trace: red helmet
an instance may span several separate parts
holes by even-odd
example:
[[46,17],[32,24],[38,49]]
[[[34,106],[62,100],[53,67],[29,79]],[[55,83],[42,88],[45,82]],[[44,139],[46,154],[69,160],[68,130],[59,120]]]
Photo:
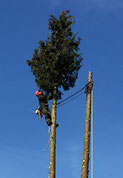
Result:
[[44,92],[37,90],[35,93],[36,96],[38,96]]

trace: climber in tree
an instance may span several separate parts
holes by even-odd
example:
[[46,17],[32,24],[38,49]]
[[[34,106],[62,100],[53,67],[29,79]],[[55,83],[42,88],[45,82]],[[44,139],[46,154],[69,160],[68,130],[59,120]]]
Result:
[[39,90],[35,92],[35,94],[38,98],[39,103],[39,107],[38,110],[35,111],[35,113],[39,115],[39,116],[41,120],[42,114],[45,116],[46,123],[47,121],[48,126],[51,126],[52,124],[51,116],[50,112],[48,108],[48,100],[51,100],[52,98],[52,96],[50,96],[46,93],[47,94],[43,94],[43,92]]

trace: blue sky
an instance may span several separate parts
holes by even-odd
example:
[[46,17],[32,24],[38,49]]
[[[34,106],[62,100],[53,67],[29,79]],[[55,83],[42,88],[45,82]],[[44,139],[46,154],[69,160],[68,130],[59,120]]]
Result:
[[[0,80],[1,84],[0,91],[0,155],[0,178],[33,178],[37,177],[48,178],[49,156],[49,148],[44,152],[42,152],[43,148],[47,145],[49,138],[48,128],[44,119],[41,123],[33,111],[38,107],[38,102],[35,96],[36,85],[30,69],[26,64],[26,60],[31,58],[34,50],[41,39],[45,40],[48,33],[48,23],[49,15],[53,14],[58,17],[61,11],[69,8],[70,14],[75,17],[76,22],[73,27],[73,32],[79,32],[79,36],[83,39],[80,46],[80,50],[83,54],[84,64],[79,73],[79,77],[74,88],[64,93],[63,98],[67,97],[81,88],[86,84],[88,76],[88,71],[92,71],[94,83],[94,178],[119,178],[123,177],[122,169],[123,147],[122,137],[123,113],[123,91],[122,93],[123,84],[123,1],[119,0],[82,0],[84,1],[76,0],[35,0],[18,1],[14,0],[6,0],[0,2]],[[84,95],[57,110],[57,122],[61,125],[57,129],[56,162],[57,160],[56,173],[57,178],[69,177],[73,178],[80,177],[83,144],[86,97]]]

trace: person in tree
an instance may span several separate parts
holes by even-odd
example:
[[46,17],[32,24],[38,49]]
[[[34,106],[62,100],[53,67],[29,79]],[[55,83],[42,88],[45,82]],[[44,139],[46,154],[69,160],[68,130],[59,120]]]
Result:
[[[35,93],[35,94],[38,98],[39,103],[39,107],[38,110],[35,111],[35,113],[39,115],[39,116],[42,121],[42,113],[45,117],[45,119],[48,126],[51,126],[52,124],[51,114],[48,107],[48,101],[52,99],[53,99],[53,97],[46,93],[47,94],[43,94],[43,92],[39,90],[38,89]],[[58,127],[58,124],[56,124],[56,127]]]
[[39,115],[40,119],[42,118],[42,113],[45,117],[45,121],[46,120],[48,126],[51,126],[52,124],[51,116],[50,112],[48,108],[48,100],[51,100],[52,98],[52,96],[50,96],[46,93],[47,94],[43,94],[43,92],[39,90],[38,89],[35,93],[35,94],[38,98],[39,103],[39,107],[38,110],[35,111],[35,113]]

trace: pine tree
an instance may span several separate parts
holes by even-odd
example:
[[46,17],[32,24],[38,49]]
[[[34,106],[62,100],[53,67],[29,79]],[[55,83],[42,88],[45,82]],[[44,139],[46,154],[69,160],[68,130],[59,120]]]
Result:
[[27,60],[27,64],[30,66],[36,81],[38,87],[43,90],[49,94],[53,95],[52,121],[53,123],[51,129],[51,136],[50,157],[50,161],[49,178],[55,178],[55,154],[56,132],[55,128],[56,120],[56,107],[57,99],[61,99],[62,95],[61,89],[65,90],[69,90],[70,88],[75,86],[75,82],[78,77],[78,72],[81,67],[82,57],[81,58],[81,53],[78,52],[81,39],[80,38],[76,39],[77,33],[73,34],[71,26],[75,23],[74,17],[69,14],[69,10],[65,11],[62,11],[59,17],[59,18],[54,17],[56,16],[50,15],[49,22],[49,29],[51,33],[50,34],[46,41],[41,40],[37,49],[35,49],[33,56],[31,60]]
[[74,23],[74,17],[69,15],[69,11],[62,11],[58,20],[55,16],[51,15],[50,14],[49,23],[49,30],[51,31],[51,35],[48,37],[46,41],[41,40],[39,43],[39,47],[35,50],[33,56],[31,60],[27,60],[28,65],[31,67],[31,71],[33,72],[38,87],[49,93],[53,91],[54,85],[57,85],[59,93],[61,93],[60,89],[62,86],[64,90],[69,90],[70,87],[74,87],[76,79],[77,79],[78,75],[78,71],[80,68],[82,59],[81,54],[78,53],[79,50],[80,38],[76,39],[77,33],[73,34],[71,27]]

